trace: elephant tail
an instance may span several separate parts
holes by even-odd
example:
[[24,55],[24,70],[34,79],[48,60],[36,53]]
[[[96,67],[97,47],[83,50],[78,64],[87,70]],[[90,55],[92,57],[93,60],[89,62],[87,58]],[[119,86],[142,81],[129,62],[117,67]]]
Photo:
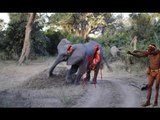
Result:
[[[111,67],[108,62],[107,57],[104,56],[104,54],[102,54],[102,58],[103,60],[101,61],[104,61],[107,67],[110,71],[113,71]],[[101,67],[102,65],[101,69],[103,69],[104,68],[103,63],[103,62],[100,63],[102,64]]]

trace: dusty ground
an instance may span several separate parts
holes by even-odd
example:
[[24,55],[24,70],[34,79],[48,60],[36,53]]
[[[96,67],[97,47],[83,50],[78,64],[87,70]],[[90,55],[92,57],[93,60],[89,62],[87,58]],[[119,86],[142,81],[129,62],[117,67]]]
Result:
[[[105,68],[102,72],[102,81],[99,73],[98,82],[95,87],[93,84],[82,84],[77,86],[75,85],[66,85],[64,81],[66,72],[68,67],[63,63],[57,66],[54,72],[54,76],[48,79],[48,69],[53,63],[53,58],[50,58],[39,61],[32,62],[27,65],[18,66],[16,63],[12,61],[0,62],[0,107],[115,107],[113,108],[122,107],[141,107],[141,104],[145,101],[146,95],[146,91],[141,91],[140,89],[143,84],[147,82],[147,78],[144,74],[144,71],[140,72],[134,72],[130,73],[126,72],[121,67],[119,69],[115,63],[112,65],[114,72],[110,72]],[[151,101],[153,104],[154,94],[154,88]],[[118,64],[122,63],[117,63]]]

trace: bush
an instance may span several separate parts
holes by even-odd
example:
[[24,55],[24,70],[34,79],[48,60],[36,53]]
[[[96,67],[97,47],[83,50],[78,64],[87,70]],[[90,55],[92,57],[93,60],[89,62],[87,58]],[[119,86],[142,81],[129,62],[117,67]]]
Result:
[[70,42],[71,40],[72,44],[83,43],[83,38],[79,36],[79,37],[74,34],[75,33],[70,34],[66,32],[64,34],[63,32],[63,37],[64,35],[66,39],[67,38]]
[[55,55],[57,52],[57,46],[61,39],[65,38],[64,37],[61,32],[57,32],[53,31],[55,32],[49,31],[48,30],[45,34],[47,37],[48,38],[46,46],[48,46],[46,48],[47,52],[51,55]]
[[13,58],[12,56],[13,54],[17,54],[18,58],[20,56],[23,45],[24,38],[25,28],[26,22],[24,21],[18,21],[20,22],[10,23],[9,22],[8,27],[6,31],[5,32],[5,38],[3,42],[3,45],[4,51],[8,59],[12,59]]
[[[23,46],[25,34],[25,31],[26,21],[22,20],[20,21],[12,22],[8,24],[8,27],[6,31],[4,31],[3,36],[4,34],[4,39],[0,41],[1,47],[1,48],[5,53],[7,59],[13,59],[18,60],[21,54]],[[46,46],[47,40],[43,32],[39,30],[43,29],[42,28],[38,23],[39,22],[35,22],[33,25],[32,31],[31,34],[31,49],[30,56],[28,57],[39,55],[47,55]]]

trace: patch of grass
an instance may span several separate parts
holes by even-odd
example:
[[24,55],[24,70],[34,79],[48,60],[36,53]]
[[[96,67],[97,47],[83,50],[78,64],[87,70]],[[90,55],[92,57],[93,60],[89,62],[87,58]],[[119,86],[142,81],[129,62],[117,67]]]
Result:
[[147,67],[141,64],[142,63],[138,63],[131,65],[127,65],[119,61],[116,62],[112,64],[113,71],[118,72],[122,72],[122,71],[130,73],[136,73],[134,74],[144,73]]
[[7,60],[5,61],[0,61],[0,69],[1,69],[11,66],[11,67],[14,66],[14,68],[17,64],[17,61],[13,60]]
[[52,57],[44,56],[41,56],[37,57],[37,59],[31,61],[31,62],[36,63],[41,63],[51,58]]
[[77,99],[78,99],[83,96],[84,92],[85,94],[86,89],[81,86],[82,85],[76,86],[72,85],[70,86],[64,86],[60,89],[59,90],[57,94],[57,96],[61,102],[65,107],[68,107],[76,104]]
[[142,72],[146,72],[145,71],[147,67],[142,65],[139,63],[136,64],[131,66],[131,72],[133,72],[137,74]]
[[7,57],[4,52],[0,52],[0,61],[7,60]]

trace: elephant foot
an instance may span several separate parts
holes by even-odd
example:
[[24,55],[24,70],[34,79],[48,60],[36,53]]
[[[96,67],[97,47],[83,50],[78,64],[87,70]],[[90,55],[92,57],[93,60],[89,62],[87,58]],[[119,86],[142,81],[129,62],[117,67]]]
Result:
[[73,84],[74,83],[74,79],[71,77],[73,76],[69,77],[66,77],[66,83],[72,83]]
[[86,81],[87,84],[91,82],[90,81]]
[[65,81],[65,84],[69,85],[72,84],[72,81]]
[[93,84],[97,84],[97,81],[92,81],[89,83]]
[[83,81],[89,82],[91,80],[88,78],[84,78]]
[[79,85],[80,83],[77,81],[74,82],[75,85]]
[[73,83],[76,85],[80,85],[80,83],[78,82]]

